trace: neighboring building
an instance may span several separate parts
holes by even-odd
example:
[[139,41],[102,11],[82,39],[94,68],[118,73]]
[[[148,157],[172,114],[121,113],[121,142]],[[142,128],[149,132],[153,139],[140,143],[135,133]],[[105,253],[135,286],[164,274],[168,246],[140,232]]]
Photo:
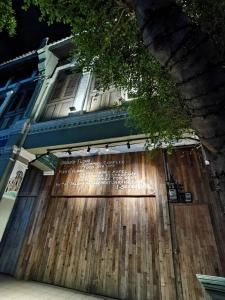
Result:
[[128,101],[127,93],[112,87],[105,92],[101,87],[98,78],[89,72],[75,73],[76,59],[69,57],[73,46],[71,37],[48,45],[45,40],[39,49],[4,63],[0,64],[0,193],[2,199],[0,203],[0,272],[27,279],[41,281],[120,299],[134,300],[177,299],[204,299],[202,290],[194,274],[221,276],[225,275],[225,250],[223,238],[225,220],[220,208],[217,192],[209,180],[208,167],[204,165],[204,159],[199,142],[189,138],[176,142],[177,149],[172,157],[167,157],[165,149],[159,152],[157,158],[150,159],[150,153],[144,151],[147,136],[126,126],[127,111],[114,108],[123,100]]

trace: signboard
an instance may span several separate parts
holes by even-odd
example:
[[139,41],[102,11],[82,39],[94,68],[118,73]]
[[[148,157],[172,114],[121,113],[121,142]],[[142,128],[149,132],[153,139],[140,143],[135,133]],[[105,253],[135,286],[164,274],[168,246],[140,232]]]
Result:
[[22,183],[27,167],[26,165],[19,161],[16,161],[12,172],[8,182],[7,186],[0,202],[0,240],[1,240],[12,210],[18,193]]
[[88,158],[71,158],[61,159],[59,163],[59,167],[57,171],[52,193],[53,196],[123,196],[133,196],[154,195],[155,192],[151,166],[152,163],[150,158],[149,153],[129,153],[125,154],[97,156]]
[[12,172],[9,180],[7,186],[3,195],[4,198],[14,199],[16,198],[23,180],[27,167],[27,166],[19,161],[16,161],[15,165]]

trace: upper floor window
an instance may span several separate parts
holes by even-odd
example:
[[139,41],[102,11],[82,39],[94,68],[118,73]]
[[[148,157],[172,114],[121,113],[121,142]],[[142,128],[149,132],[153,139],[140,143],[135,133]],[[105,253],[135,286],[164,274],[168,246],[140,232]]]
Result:
[[[35,88],[36,82],[31,82],[33,83],[28,83],[21,85],[17,91],[10,97],[8,106],[5,108],[0,120],[0,128],[3,129],[10,127],[14,123],[22,118],[29,103],[33,94]],[[1,98],[0,101],[1,103]]]
[[11,99],[10,103],[6,110],[8,112],[17,112],[23,110],[23,112],[26,108],[33,94],[35,86],[35,83],[29,83],[31,84],[22,85],[19,89]]
[[89,112],[94,111],[102,110],[112,107],[110,108],[120,105],[123,99],[127,98],[125,94],[122,90],[116,88],[112,85],[108,90],[104,90],[101,86],[101,82],[100,81],[97,77],[93,77],[91,84],[91,87],[89,95],[86,104],[86,106],[85,110]]
[[71,70],[62,70],[58,75],[51,91],[45,107],[41,117],[41,121],[44,121],[63,117],[68,116],[70,110],[74,105],[74,100],[77,92],[78,86],[80,79],[80,74],[76,74]]

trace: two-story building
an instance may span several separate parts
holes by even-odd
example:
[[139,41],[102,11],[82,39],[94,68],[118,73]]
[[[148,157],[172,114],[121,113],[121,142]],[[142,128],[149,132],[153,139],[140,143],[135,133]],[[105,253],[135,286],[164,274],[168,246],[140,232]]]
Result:
[[225,249],[224,245],[225,221],[216,189],[209,175],[209,166],[204,163],[206,159],[198,140],[187,137],[175,143],[176,150],[169,156],[164,148],[154,157],[146,148],[146,135],[126,126],[127,110],[115,108],[124,100],[128,101],[127,92],[112,87],[108,90],[103,90],[97,77],[89,72],[75,73],[76,59],[70,55],[74,46],[71,37],[49,44],[45,40],[39,49],[1,64],[0,69],[0,209],[0,272],[20,278],[54,284],[117,299],[141,300],[170,299],[205,299],[204,292],[195,275],[225,276]]

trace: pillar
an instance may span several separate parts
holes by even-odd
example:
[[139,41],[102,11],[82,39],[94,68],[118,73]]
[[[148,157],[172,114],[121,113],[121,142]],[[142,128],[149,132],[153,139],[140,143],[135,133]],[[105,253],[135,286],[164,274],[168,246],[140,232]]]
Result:
[[12,211],[20,188],[25,174],[28,167],[28,163],[34,159],[35,159],[35,155],[31,154],[27,150],[13,146],[12,156],[11,156],[7,165],[12,167],[5,171],[11,172],[8,174],[4,174],[5,177],[8,178],[4,190],[3,194],[0,201],[0,241],[1,241]]

